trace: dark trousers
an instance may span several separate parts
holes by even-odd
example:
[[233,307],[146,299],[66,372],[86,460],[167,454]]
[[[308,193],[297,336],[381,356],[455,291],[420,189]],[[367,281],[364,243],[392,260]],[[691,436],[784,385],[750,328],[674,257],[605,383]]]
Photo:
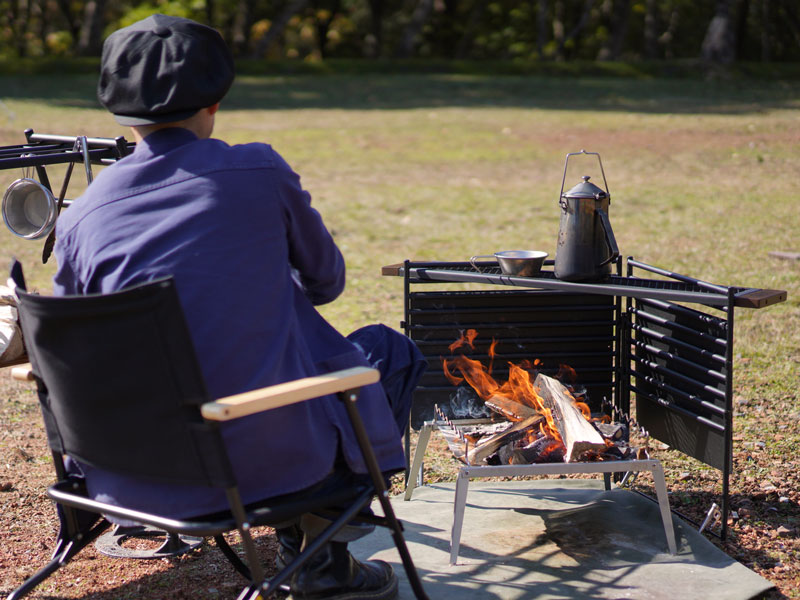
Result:
[[[425,359],[413,342],[406,336],[383,325],[378,324],[360,328],[346,337],[361,349],[371,366],[380,372],[380,381],[395,418],[400,434],[404,435],[409,422],[413,391],[427,366]],[[355,486],[360,482],[369,481],[369,474],[358,474],[351,471],[340,453],[335,462],[332,472],[324,479],[313,486],[294,494],[299,497],[312,496]],[[329,523],[326,519],[307,514],[302,521],[302,527],[306,534],[313,538]],[[374,526],[349,526],[334,537],[334,541],[351,541],[371,532]],[[384,473],[387,482],[392,473]]]

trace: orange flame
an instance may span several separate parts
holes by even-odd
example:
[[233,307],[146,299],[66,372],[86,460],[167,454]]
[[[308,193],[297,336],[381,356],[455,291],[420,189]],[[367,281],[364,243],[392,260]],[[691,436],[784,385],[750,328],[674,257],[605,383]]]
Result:
[[443,367],[443,371],[445,375],[452,385],[457,386],[464,381],[464,378],[453,375],[450,370],[446,359],[442,359]]
[[474,350],[474,340],[478,334],[477,330],[473,329],[469,329],[465,332],[461,332],[459,339],[454,342],[448,347],[451,354],[456,349],[465,345],[469,346],[470,348]]
[[494,338],[492,341],[488,350],[488,354],[490,358],[490,363],[488,369],[488,373],[491,374],[493,370],[493,365],[496,354],[496,350],[497,342]]
[[[563,444],[562,440],[550,409],[545,406],[534,385],[532,374],[542,364],[540,360],[524,360],[518,365],[509,362],[509,376],[506,382],[498,383],[491,375],[496,352],[497,341],[493,339],[488,351],[491,365],[487,368],[479,361],[467,357],[462,354],[457,355],[451,359],[442,359],[444,374],[454,386],[466,381],[484,401],[496,396],[502,396],[532,408],[546,418],[540,426],[541,433],[556,440],[557,444]],[[448,347],[452,351],[466,345],[474,350],[474,341],[478,334],[475,329],[469,329]],[[557,378],[574,382],[577,378],[575,371],[567,365],[561,364]],[[587,420],[591,420],[591,413],[588,405],[578,400],[570,393],[572,400]],[[461,376],[455,375],[456,370]]]

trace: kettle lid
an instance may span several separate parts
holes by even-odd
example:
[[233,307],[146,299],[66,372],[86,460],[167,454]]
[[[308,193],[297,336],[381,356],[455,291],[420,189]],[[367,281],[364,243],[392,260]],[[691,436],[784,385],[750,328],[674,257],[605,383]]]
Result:
[[566,198],[587,199],[603,199],[609,196],[608,192],[589,181],[590,176],[584,175],[581,182],[568,191],[562,194],[562,197]]

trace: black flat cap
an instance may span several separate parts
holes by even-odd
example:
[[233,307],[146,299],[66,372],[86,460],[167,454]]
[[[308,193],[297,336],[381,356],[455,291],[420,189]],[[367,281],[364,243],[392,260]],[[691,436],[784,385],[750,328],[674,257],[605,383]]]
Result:
[[199,110],[219,102],[229,90],[234,78],[233,60],[229,49],[217,30],[185,18],[156,14],[114,32],[104,42],[101,63],[101,71],[98,87],[98,99],[115,117],[118,123],[129,126],[173,122],[188,118]]

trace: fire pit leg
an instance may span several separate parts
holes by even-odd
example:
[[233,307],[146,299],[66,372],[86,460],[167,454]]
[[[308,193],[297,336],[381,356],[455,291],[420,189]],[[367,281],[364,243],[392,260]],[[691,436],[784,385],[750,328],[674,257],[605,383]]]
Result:
[[470,479],[470,472],[469,468],[460,468],[456,482],[454,502],[454,515],[451,533],[451,541],[450,564],[455,566],[458,556],[466,502],[468,487]]
[[415,488],[422,485],[423,481],[422,464],[433,426],[431,422],[426,421],[420,430],[414,455],[410,469],[405,491],[404,500],[409,501]]
[[664,527],[670,554],[677,555],[677,548],[676,541],[669,504],[664,476],[663,467],[659,461],[651,461],[650,469],[652,473],[659,506]]

